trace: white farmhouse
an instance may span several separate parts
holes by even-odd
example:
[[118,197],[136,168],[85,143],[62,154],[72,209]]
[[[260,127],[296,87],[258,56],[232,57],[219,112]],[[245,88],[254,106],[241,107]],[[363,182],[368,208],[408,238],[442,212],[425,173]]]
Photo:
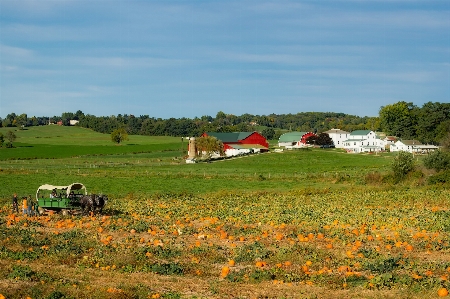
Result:
[[335,147],[338,148],[343,148],[344,146],[344,140],[345,142],[348,138],[350,134],[350,132],[345,131],[338,129],[334,129],[334,128],[324,132],[325,134],[326,132],[333,141]]
[[352,153],[371,152],[375,152],[384,150],[384,142],[378,138],[374,131],[366,130],[355,130],[349,134],[348,139],[344,141],[344,148],[347,152]]
[[438,147],[433,145],[425,145],[420,142],[421,141],[415,140],[399,140],[389,147],[391,152],[400,151],[406,151],[412,153],[425,153],[431,151],[433,151],[438,149]]

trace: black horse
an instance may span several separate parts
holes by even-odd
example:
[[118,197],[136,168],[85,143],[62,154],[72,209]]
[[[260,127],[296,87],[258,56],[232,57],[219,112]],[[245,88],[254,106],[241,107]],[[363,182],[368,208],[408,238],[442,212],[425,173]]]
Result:
[[90,195],[84,196],[80,199],[80,203],[82,212],[87,214],[87,213],[91,212],[96,213],[94,212],[101,213],[104,206],[106,205],[108,198],[106,195],[101,195],[92,194]]

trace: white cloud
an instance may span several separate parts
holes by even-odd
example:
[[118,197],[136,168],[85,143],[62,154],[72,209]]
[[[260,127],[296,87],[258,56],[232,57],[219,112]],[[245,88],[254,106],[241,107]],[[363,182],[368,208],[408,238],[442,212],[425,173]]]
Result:
[[35,51],[20,47],[9,46],[4,44],[0,44],[0,54],[3,61],[6,57],[6,61],[14,58],[27,59],[33,56]]

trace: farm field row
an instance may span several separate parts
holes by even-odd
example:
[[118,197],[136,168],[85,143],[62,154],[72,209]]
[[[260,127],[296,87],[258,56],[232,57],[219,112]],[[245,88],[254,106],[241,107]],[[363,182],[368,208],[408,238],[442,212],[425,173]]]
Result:
[[282,194],[267,192],[247,193],[243,194],[222,192],[212,195],[173,194],[146,196],[130,195],[110,203],[105,215],[64,217],[57,215],[27,217],[10,214],[8,206],[1,211],[0,268],[0,287],[7,298],[44,298],[56,293],[75,298],[273,298],[436,298],[440,288],[449,286],[450,263],[449,244],[450,215],[448,203],[449,190],[422,190],[386,191],[358,188],[354,191],[291,192]]

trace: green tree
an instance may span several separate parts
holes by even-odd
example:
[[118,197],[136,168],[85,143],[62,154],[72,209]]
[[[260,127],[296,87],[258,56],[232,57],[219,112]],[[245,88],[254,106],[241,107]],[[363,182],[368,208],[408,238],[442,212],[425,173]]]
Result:
[[375,132],[381,130],[381,126],[380,119],[379,117],[371,117],[369,118],[368,118],[366,123],[365,125],[366,129],[371,130]]
[[440,144],[441,145],[443,150],[448,151],[450,151],[450,132],[449,132],[441,139]]
[[14,132],[12,131],[8,131],[5,136],[6,138],[9,142],[9,144],[7,144],[7,147],[12,147],[12,144],[15,140],[17,138]]
[[74,119],[74,114],[70,112],[64,112],[63,114],[62,112],[61,118],[64,126],[69,126],[70,124],[70,120]]
[[269,127],[270,128],[266,128],[261,131],[261,135],[265,137],[268,140],[273,140],[275,135],[275,130],[273,128]]
[[414,103],[409,103],[402,101],[397,103],[381,107],[379,113],[381,129],[388,135],[393,135],[405,139],[411,139],[415,137],[416,115],[415,111],[417,110],[417,107],[412,104]]
[[321,133],[317,136],[316,143],[318,145],[324,146],[326,145],[330,146],[335,144],[334,143],[332,139],[329,135],[330,134],[325,133]]
[[305,141],[307,145],[308,144],[311,145],[315,145],[317,144],[317,140],[318,136],[316,135],[312,135],[308,137],[307,137]]
[[198,157],[202,157],[207,159],[211,158],[213,153],[217,153],[221,156],[225,155],[224,154],[224,146],[222,142],[214,137],[210,136],[206,136],[204,137],[200,137],[195,140],[196,144],[197,154]]
[[119,128],[115,130],[111,133],[111,140],[116,143],[119,144],[122,142],[126,140],[128,140],[128,134],[124,128]]
[[4,136],[0,131],[0,147],[2,147],[4,142]]
[[6,138],[10,143],[14,142],[17,137],[16,136],[14,132],[10,130],[10,132],[9,130],[6,134]]
[[396,180],[400,180],[404,178],[407,174],[414,170],[415,165],[414,164],[414,158],[412,154],[408,152],[404,151],[400,151],[396,157],[394,159],[391,165]]
[[17,115],[16,122],[16,126],[22,128],[27,126],[28,119],[27,114],[22,114],[18,116]]
[[[435,140],[440,142],[439,143],[439,144],[444,145],[443,141],[447,140],[446,139],[446,138],[450,138],[450,113],[449,115],[449,119],[440,123],[436,128],[434,132],[435,134]],[[450,148],[448,145],[447,148]]]
[[417,116],[417,139],[424,143],[437,143],[443,136],[444,138],[446,132],[449,132],[450,126],[450,103],[427,102],[421,108],[416,110]]
[[79,120],[80,118],[84,117],[84,113],[80,110],[79,110],[75,113],[74,118],[75,120]]
[[450,169],[450,152],[438,150],[431,153],[426,157],[424,158],[423,163],[424,161],[424,166],[429,169],[434,169],[437,171],[445,170]]

